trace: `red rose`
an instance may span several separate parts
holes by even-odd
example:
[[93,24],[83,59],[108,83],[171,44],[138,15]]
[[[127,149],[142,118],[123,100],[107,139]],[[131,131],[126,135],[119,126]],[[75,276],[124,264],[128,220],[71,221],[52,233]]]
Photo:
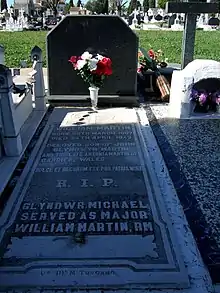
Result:
[[71,56],[69,60],[67,60],[73,64],[73,65],[77,62],[78,58],[77,56]]
[[148,54],[150,58],[155,59],[155,54],[153,50],[152,49],[148,51]]
[[104,57],[103,59],[98,61],[97,65],[97,69],[91,73],[94,73],[92,74],[103,75],[111,75],[112,73],[112,69],[111,67],[112,63],[110,59],[111,58]]

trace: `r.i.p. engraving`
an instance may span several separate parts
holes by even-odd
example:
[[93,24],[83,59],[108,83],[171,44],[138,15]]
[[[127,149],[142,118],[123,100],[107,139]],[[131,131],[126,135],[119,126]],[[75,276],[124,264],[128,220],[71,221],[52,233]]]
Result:
[[[142,143],[138,128],[133,124],[114,124],[112,125],[96,125],[65,127],[55,127],[42,146],[33,171],[30,175],[30,182],[27,188],[23,190],[22,199],[13,220],[6,227],[1,239],[3,268],[8,268],[1,279],[6,286],[9,281],[10,270],[16,267],[21,268],[22,273],[14,274],[10,280],[13,284],[24,283],[28,275],[33,274],[35,278],[30,277],[30,285],[34,285],[36,280],[44,286],[54,286],[53,279],[56,285],[61,286],[65,281],[70,286],[84,287],[85,281],[88,287],[114,284],[126,286],[136,282],[144,286],[151,283],[151,276],[147,273],[151,268],[158,271],[167,270],[171,283],[172,273],[179,270],[166,224],[162,219],[151,189],[142,151]],[[129,282],[124,278],[128,273],[131,277]],[[59,263],[59,268],[54,268],[53,263]],[[25,270],[24,263],[31,267]],[[161,278],[158,272],[158,280]]]

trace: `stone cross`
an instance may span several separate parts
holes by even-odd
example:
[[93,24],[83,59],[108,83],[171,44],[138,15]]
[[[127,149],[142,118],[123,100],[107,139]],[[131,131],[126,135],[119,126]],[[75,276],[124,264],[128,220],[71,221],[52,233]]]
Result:
[[185,13],[185,22],[183,35],[182,46],[182,57],[181,64],[182,70],[189,62],[193,61],[194,51],[195,38],[196,26],[197,14],[206,13],[217,13],[218,11],[218,3],[205,3],[197,1],[197,2],[189,0],[188,2],[167,2],[166,5],[166,12],[169,13]]

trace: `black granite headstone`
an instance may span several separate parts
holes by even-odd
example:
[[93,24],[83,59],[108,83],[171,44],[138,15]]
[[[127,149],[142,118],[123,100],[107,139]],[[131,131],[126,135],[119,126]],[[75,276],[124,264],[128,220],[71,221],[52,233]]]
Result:
[[155,20],[160,21],[164,18],[159,14],[158,13],[155,17]]
[[211,17],[208,21],[208,25],[213,26],[219,26],[220,22],[220,20],[219,19],[215,17]]
[[138,50],[138,38],[135,34],[119,16],[84,16],[68,15],[52,30],[48,33],[47,40],[48,78],[49,84],[49,91],[50,95],[87,95],[89,85],[83,81],[81,77],[74,71],[72,66],[68,60],[73,55],[79,56],[86,51],[91,49],[96,52],[111,58],[112,62],[113,74],[105,80],[104,87],[100,89],[100,94],[107,95],[120,95],[131,96],[135,95],[136,91],[137,54]]
[[131,25],[132,23],[132,21],[134,17],[133,15],[130,15],[128,19],[128,25]]
[[176,18],[176,14],[174,14],[170,16],[168,20],[168,27],[171,28],[171,27],[174,23]]

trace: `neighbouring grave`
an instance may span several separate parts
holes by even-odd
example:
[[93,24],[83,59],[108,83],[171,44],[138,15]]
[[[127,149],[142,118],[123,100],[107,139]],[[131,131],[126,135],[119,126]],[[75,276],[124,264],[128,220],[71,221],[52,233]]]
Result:
[[73,69],[71,65],[68,61],[72,55],[80,56],[86,50],[91,50],[107,56],[111,58],[113,65],[113,75],[108,78],[104,83],[104,87],[100,89],[100,95],[133,96],[136,94],[137,57],[138,47],[138,38],[135,34],[119,16],[98,16],[68,15],[53,29],[49,33],[47,37],[47,53],[49,89],[50,99],[55,99],[58,95],[62,99],[72,98],[70,96],[88,95],[88,89],[89,85],[84,82]]
[[194,51],[195,38],[196,28],[197,15],[201,13],[217,13],[219,9],[218,7],[218,3],[203,3],[198,1],[198,2],[191,0],[187,1],[189,2],[167,2],[166,5],[166,12],[169,13],[185,13],[185,23],[183,36],[182,43],[182,63],[181,61],[182,70],[189,62],[193,61]]
[[208,25],[216,27],[219,26],[220,22],[220,20],[216,17],[211,17],[208,21]]
[[[1,246],[0,288],[29,288],[33,287],[50,288],[117,288],[184,288],[189,286],[188,278],[171,223],[168,218],[160,193],[148,167],[148,158],[145,154],[146,148],[135,110],[123,109],[105,110],[95,113],[63,110],[64,116],[58,109],[51,117],[52,123],[44,130],[44,135],[39,142],[23,174],[20,184],[14,192],[3,216],[0,236]],[[58,123],[60,119],[55,117],[65,117],[62,123]]]
[[[220,175],[219,160],[220,156],[219,147],[220,143],[219,128],[219,119],[205,119],[201,115],[201,119],[170,119],[167,115],[167,106],[161,105],[150,105],[147,109],[147,114],[152,129],[168,169],[171,178],[179,198],[186,217],[206,267],[209,271],[213,284],[220,284],[220,213],[219,188],[215,187],[220,185]],[[194,85],[198,85],[207,81],[203,79]],[[201,287],[198,291],[202,292]]]
[[220,89],[220,62],[212,60],[207,60],[197,59],[188,64],[183,70],[174,71],[172,76],[170,96],[169,111],[169,117],[178,118],[186,118],[202,116],[203,117],[219,117],[220,112],[214,113],[210,113],[204,114],[194,112],[194,106],[190,99],[191,94],[193,89],[201,90],[205,90],[209,92],[216,91]]

